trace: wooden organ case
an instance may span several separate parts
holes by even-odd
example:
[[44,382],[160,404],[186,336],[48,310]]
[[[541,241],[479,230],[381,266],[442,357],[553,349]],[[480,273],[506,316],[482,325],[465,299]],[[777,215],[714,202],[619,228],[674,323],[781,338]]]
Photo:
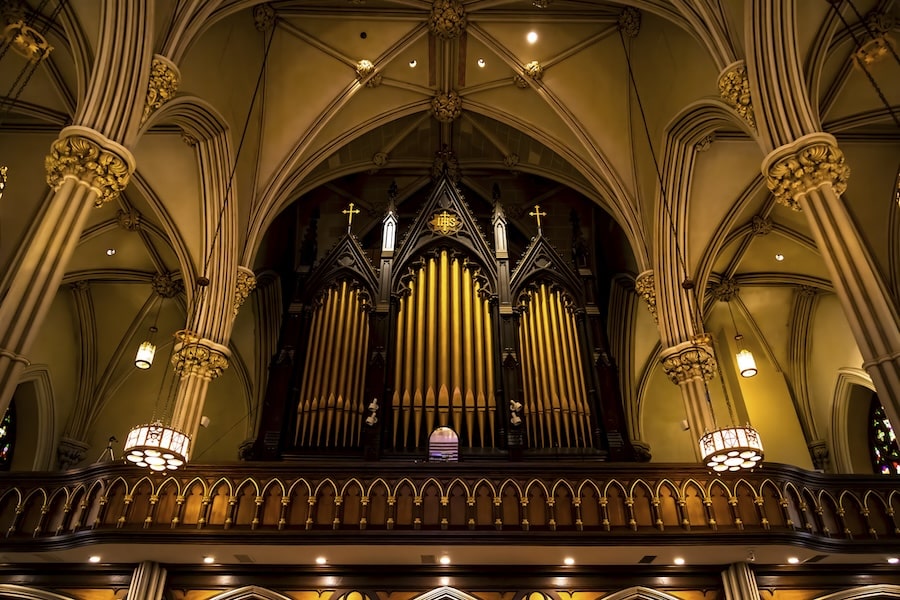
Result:
[[[563,259],[541,232],[539,206],[531,215],[537,217],[538,232],[514,265],[507,246],[507,222],[500,199],[494,199],[490,241],[454,183],[445,175],[437,180],[400,242],[393,193],[382,223],[381,247],[377,266],[349,230],[301,281],[282,328],[280,353],[273,360],[260,432],[254,448],[255,458],[350,457],[428,459],[429,440],[439,428],[453,436],[460,460],[507,457],[511,459],[577,457],[601,460],[634,460],[614,373],[604,348],[604,329],[594,299],[592,272]],[[347,212],[352,223],[354,205]]]

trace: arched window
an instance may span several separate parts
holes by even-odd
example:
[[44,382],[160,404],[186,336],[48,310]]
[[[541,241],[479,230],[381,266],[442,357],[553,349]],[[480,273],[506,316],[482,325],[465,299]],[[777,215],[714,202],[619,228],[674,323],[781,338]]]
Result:
[[9,471],[11,467],[15,445],[16,437],[16,417],[15,402],[11,402],[0,424],[0,471]]
[[873,394],[870,406],[868,424],[870,455],[874,472],[878,474],[900,474],[900,448],[890,423],[880,402],[877,395]]

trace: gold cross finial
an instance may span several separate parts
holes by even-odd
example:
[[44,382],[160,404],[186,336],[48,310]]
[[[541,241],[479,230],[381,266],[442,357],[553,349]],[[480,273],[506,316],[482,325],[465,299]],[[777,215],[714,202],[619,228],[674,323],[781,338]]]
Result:
[[342,210],[342,214],[348,215],[348,232],[349,234],[352,223],[353,215],[362,212],[358,209],[354,209],[355,204],[350,201],[348,209]]
[[534,211],[527,213],[531,216],[536,218],[539,233],[541,229],[541,217],[547,216],[547,212],[542,212],[539,205],[534,205]]

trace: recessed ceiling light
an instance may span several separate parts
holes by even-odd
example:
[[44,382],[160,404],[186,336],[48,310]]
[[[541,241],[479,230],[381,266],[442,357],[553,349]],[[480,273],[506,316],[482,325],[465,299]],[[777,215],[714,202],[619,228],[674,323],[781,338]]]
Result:
[[116,249],[114,248],[108,248],[106,251],[107,256],[112,256],[116,254]]
[[215,558],[212,556],[204,556],[202,561],[206,564],[211,564],[215,562]]
[[890,557],[886,559],[889,564],[897,564],[899,561],[900,563],[900,558],[896,557]]
[[479,58],[477,61],[477,65],[481,68],[483,68],[486,66],[486,62],[483,58]]
[[684,565],[685,563],[685,559],[681,557],[677,557],[672,561],[677,565]]
[[775,255],[775,259],[780,262],[781,260],[782,262],[785,258],[785,256],[783,254],[779,253]]
[[801,561],[800,560],[798,557],[793,557],[792,555],[792,557],[788,557],[787,562],[790,564],[797,564]]
[[442,555],[439,560],[440,564],[445,565],[446,565],[450,564],[451,560],[449,556],[447,555]]
[[575,562],[574,558],[570,557],[566,557],[564,560],[564,564],[568,566],[571,566],[575,564]]
[[101,559],[101,557],[97,555],[93,555],[88,558],[89,562],[94,563],[99,563]]
[[441,585],[445,586],[449,585],[450,581],[448,577],[441,577],[440,580]]
[[537,41],[538,37],[538,35],[535,31],[531,31],[527,34],[526,38],[528,42],[528,43],[533,44]]
[[417,60],[415,59],[413,59],[408,62],[410,68],[415,68],[417,65]]
[[327,559],[324,557],[322,556],[320,556],[316,558],[316,563],[319,565],[323,565],[327,563]]

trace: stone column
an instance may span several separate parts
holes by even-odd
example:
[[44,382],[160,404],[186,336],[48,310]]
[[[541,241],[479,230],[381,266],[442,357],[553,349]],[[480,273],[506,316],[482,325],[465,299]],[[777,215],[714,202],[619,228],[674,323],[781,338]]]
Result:
[[126,600],[164,600],[165,586],[167,574],[167,570],[157,563],[149,561],[144,561],[135,568],[129,588],[126,596]]
[[[716,374],[716,359],[707,334],[700,334],[690,341],[678,344],[663,351],[660,358],[665,373],[680,387],[689,426],[693,436],[698,440],[706,432],[715,429],[715,423],[710,405],[706,382]],[[701,459],[699,445],[695,442],[693,449],[697,461]]]
[[900,321],[897,310],[878,269],[861,238],[841,198],[847,184],[849,170],[833,136],[823,133],[811,133],[775,150],[764,159],[762,167],[768,186],[778,202],[805,213],[818,248],[829,272],[836,292],[864,360],[863,366],[872,378],[886,412],[895,430],[900,430]]
[[220,375],[228,366],[229,351],[227,347],[205,338],[197,337],[190,332],[182,332],[180,341],[176,343],[172,356],[173,369],[180,378],[175,398],[171,422],[171,426],[194,439],[198,431],[209,383]]
[[726,600],[759,600],[760,596],[755,576],[749,564],[745,562],[731,564],[722,574],[723,587]]
[[14,267],[15,273],[0,305],[0,415],[5,412],[14,393],[22,372],[28,364],[27,354],[52,302],[70,259],[74,252],[92,206],[100,206],[115,199],[126,186],[135,166],[134,158],[127,149],[88,127],[71,126],[62,130],[46,159],[47,181],[54,191],[47,201],[38,227],[30,239],[24,256]]

